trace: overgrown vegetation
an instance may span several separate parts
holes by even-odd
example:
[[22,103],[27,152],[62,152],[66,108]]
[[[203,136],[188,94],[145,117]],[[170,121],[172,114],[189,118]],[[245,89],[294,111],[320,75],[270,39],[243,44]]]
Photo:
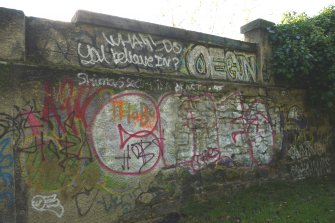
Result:
[[327,111],[330,113],[335,111],[335,6],[326,8],[317,16],[310,18],[306,14],[288,13],[285,14],[281,24],[275,26],[271,31],[270,40],[273,47],[272,70],[276,78],[292,86],[298,86],[306,88],[308,96],[308,101],[312,107],[320,111]]
[[237,192],[227,197],[220,198],[202,203],[194,203],[186,207],[182,211],[183,217],[180,222],[183,223],[205,223],[239,222],[280,223],[284,222],[291,223],[324,222],[334,222],[335,216],[335,181],[331,178],[325,178],[321,179],[312,179],[295,182],[279,182],[267,184],[259,186],[254,186],[240,192]]

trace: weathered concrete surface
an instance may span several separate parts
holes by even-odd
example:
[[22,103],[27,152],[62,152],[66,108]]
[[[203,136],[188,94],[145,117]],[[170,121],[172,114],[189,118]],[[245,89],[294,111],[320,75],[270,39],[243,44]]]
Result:
[[[332,129],[326,118],[313,114],[304,106],[305,94],[303,90],[282,88],[261,80],[262,75],[258,68],[260,51],[235,49],[233,45],[205,43],[145,31],[152,25],[144,24],[141,30],[128,30],[105,24],[111,17],[102,15],[103,24],[83,22],[78,15],[75,23],[62,23],[36,18],[26,18],[27,28],[27,62],[0,64],[1,91],[0,126],[0,201],[1,221],[7,222],[149,222],[178,221],[180,207],[192,201],[199,201],[227,194],[252,184],[274,180],[294,180],[331,174],[331,160],[328,152],[332,141]],[[259,49],[260,45],[243,43],[248,46]],[[117,21],[133,24],[133,21],[119,19]]]
[[[240,82],[257,82],[256,46],[255,44],[211,36],[199,33],[184,31],[151,24],[132,21],[104,15],[98,15],[81,11],[77,15],[74,23],[63,23],[33,18],[27,18],[28,45],[27,60],[32,63],[54,65],[65,65],[84,68],[97,68],[101,70],[108,70],[113,69],[114,72],[124,72],[138,74],[149,74],[169,76],[173,78],[185,78],[226,80]],[[91,21],[95,24],[101,23],[101,26],[93,26],[87,23]],[[172,37],[161,35],[170,33]],[[204,45],[206,37],[209,41]],[[191,42],[198,38],[199,42]],[[110,20],[109,27],[105,24]],[[137,27],[134,31],[129,29]]]

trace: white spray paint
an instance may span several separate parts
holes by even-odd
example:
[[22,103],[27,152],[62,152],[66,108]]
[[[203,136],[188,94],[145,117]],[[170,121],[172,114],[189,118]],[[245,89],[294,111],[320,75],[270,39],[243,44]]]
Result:
[[43,212],[44,211],[48,211],[53,213],[56,214],[57,217],[60,218],[63,216],[64,212],[64,208],[61,204],[59,199],[57,198],[57,194],[53,194],[48,196],[41,195],[37,195],[32,198],[32,203],[31,201],[32,206],[35,210]]

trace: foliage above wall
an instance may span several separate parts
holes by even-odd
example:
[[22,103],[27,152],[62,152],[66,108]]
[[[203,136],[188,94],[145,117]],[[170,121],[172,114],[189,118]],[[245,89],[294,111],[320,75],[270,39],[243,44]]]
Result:
[[318,16],[310,18],[304,13],[300,14],[294,13],[285,13],[281,24],[275,26],[271,31],[270,40],[273,46],[272,63],[272,69],[274,74],[277,79],[290,85],[299,86],[306,88],[308,96],[308,102],[315,108],[320,111],[331,111],[335,110],[335,5],[324,9]]

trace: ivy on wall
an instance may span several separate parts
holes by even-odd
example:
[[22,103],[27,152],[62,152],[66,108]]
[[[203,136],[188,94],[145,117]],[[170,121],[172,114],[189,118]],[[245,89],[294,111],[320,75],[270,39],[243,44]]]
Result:
[[271,64],[273,73],[277,80],[281,81],[291,86],[299,86],[307,89],[308,103],[318,110],[331,112],[335,110],[335,5],[321,10],[320,14],[314,17],[309,17],[304,13],[300,14],[294,13],[285,13],[281,24],[277,25],[270,30],[270,39],[273,49]]

